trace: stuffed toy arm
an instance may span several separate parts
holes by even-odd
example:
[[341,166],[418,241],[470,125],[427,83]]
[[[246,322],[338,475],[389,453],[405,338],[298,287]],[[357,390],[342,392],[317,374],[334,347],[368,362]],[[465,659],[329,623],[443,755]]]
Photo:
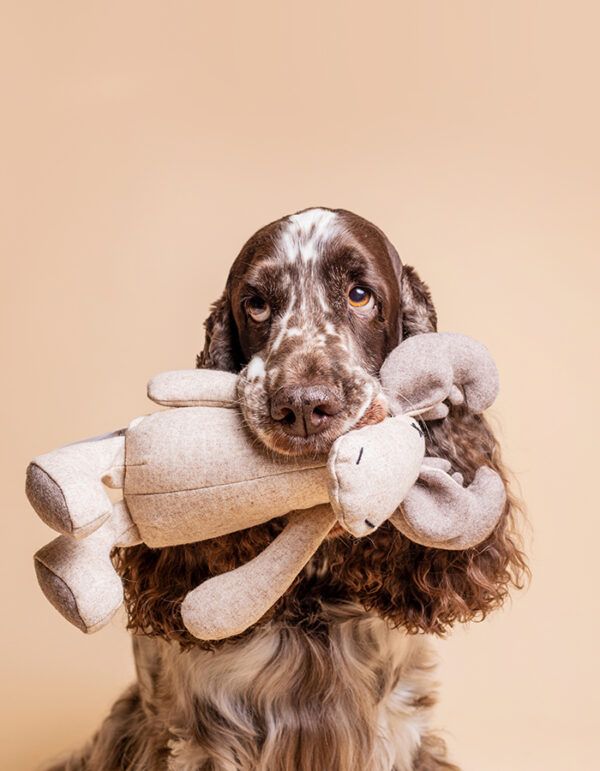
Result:
[[238,376],[232,373],[217,370],[198,369],[194,370],[181,370],[164,372],[155,376],[148,382],[147,391],[148,398],[160,405],[171,407],[195,407],[199,406],[218,407],[234,407],[237,401],[237,392]]
[[489,467],[479,467],[471,485],[465,488],[460,473],[450,474],[450,462],[439,458],[425,458],[417,482],[408,493],[402,504],[392,516],[390,521],[409,539],[422,545],[449,550],[468,549],[480,543],[489,536],[498,522],[504,508],[506,497],[505,485],[500,476]]
[[331,506],[324,504],[308,510],[290,513],[286,527],[264,551],[243,566],[211,578],[187,594],[181,609],[184,625],[196,638],[210,640],[222,639],[241,633],[261,618],[287,590],[320,545],[335,522],[336,518]]
[[261,618],[277,601],[289,587],[319,546],[337,519],[348,530],[359,537],[371,532],[392,515],[418,477],[424,453],[423,435],[414,419],[399,415],[353,431],[338,438],[330,451],[327,467],[328,474],[326,491],[331,505],[319,505],[306,511],[297,511],[290,514],[285,528],[263,552],[245,565],[210,579],[188,594],[182,605],[182,617],[187,630],[200,639],[223,639],[242,632]]

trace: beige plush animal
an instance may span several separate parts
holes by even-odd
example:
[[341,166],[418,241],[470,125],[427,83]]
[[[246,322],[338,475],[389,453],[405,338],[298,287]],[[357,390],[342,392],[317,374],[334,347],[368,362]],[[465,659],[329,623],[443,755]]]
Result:
[[[274,456],[249,436],[236,406],[238,376],[225,372],[198,370],[163,373],[150,381],[147,394],[155,402],[170,408],[134,420],[127,429],[67,446],[34,459],[27,471],[26,492],[39,517],[62,535],[36,553],[35,564],[39,583],[50,602],[72,623],[86,633],[103,627],[122,603],[123,589],[110,557],[113,547],[142,543],[157,548],[213,538],[287,515],[287,526],[259,556],[237,569],[214,577],[189,592],[182,605],[182,619],[189,632],[201,639],[221,639],[241,632],[260,619],[292,583],[336,521],[357,538],[369,534],[388,518],[404,534],[416,542],[440,548],[465,549],[478,543],[490,534],[501,515],[506,495],[503,482],[493,470],[482,466],[467,489],[446,460],[426,457],[422,419],[444,419],[448,403],[463,403],[474,412],[481,412],[493,402],[498,388],[497,371],[484,346],[465,336],[433,333],[408,338],[391,353],[381,371],[382,387],[392,414],[381,422],[351,431],[337,439],[326,459],[301,460]],[[123,489],[123,499],[113,506],[103,486]]]

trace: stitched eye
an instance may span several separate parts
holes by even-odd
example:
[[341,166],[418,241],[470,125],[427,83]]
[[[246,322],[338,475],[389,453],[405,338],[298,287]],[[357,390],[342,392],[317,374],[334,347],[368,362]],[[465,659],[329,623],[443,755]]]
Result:
[[354,309],[365,311],[371,310],[374,306],[375,302],[375,298],[372,292],[368,288],[361,286],[353,286],[348,293],[348,304]]
[[255,322],[262,322],[267,320],[271,314],[271,309],[268,303],[264,299],[259,296],[255,296],[246,301],[245,307],[248,314]]

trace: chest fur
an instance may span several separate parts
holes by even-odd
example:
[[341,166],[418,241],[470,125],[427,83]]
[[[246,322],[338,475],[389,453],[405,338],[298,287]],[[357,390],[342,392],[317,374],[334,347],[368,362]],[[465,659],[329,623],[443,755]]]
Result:
[[156,734],[168,734],[169,768],[175,771],[190,771],[206,767],[219,771],[305,771],[324,768],[331,770],[400,771],[412,768],[412,760],[426,727],[428,711],[434,702],[431,655],[427,638],[410,636],[354,605],[331,607],[327,627],[317,634],[299,628],[269,623],[244,639],[221,646],[214,652],[195,650],[182,653],[178,647],[142,637],[135,643],[142,698],[156,725]]

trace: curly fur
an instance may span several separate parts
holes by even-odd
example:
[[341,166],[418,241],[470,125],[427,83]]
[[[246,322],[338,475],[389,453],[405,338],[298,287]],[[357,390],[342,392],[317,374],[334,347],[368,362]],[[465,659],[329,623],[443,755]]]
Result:
[[[280,520],[201,543],[153,550],[143,545],[117,551],[114,561],[124,581],[129,630],[133,631],[139,682],[119,700],[95,738],[81,753],[57,767],[70,770],[153,769],[220,771],[427,771],[456,768],[446,758],[444,744],[428,729],[428,717],[435,700],[431,654],[425,634],[444,635],[455,623],[479,620],[501,605],[511,586],[521,587],[528,570],[515,531],[520,509],[510,495],[502,518],[489,538],[477,547],[462,551],[437,550],[412,543],[387,523],[369,538],[356,540],[347,535],[327,539],[284,596],[255,626],[236,638],[214,643],[197,641],[184,628],[178,607],[188,591],[205,579],[244,564],[263,550],[285,524]],[[469,415],[463,407],[452,407],[448,418],[428,425],[427,454],[448,458],[469,484],[479,466],[487,463],[508,481],[497,442],[484,417]],[[213,307],[206,325],[206,342],[197,366],[238,371],[244,363],[227,292]],[[411,267],[398,268],[394,262],[402,306],[400,337],[436,329],[436,316],[429,290]],[[273,247],[272,234],[265,228],[254,237],[261,249]],[[393,261],[398,258],[387,238],[382,243]]]
[[[307,628],[318,629],[322,622],[321,602],[356,602],[410,633],[424,632],[442,635],[455,623],[483,619],[491,611],[501,605],[512,585],[520,587],[526,574],[526,564],[515,534],[514,521],[520,510],[510,495],[502,519],[488,539],[476,547],[461,551],[436,550],[412,542],[386,523],[369,538],[357,540],[346,535],[327,541],[288,591],[263,619],[262,624],[274,619]],[[178,642],[184,647],[197,646],[215,647],[215,643],[200,643],[185,630],[179,616],[179,605],[188,591],[204,579],[239,566],[260,553],[282,527],[282,522],[275,521],[244,531],[244,537],[234,534],[192,545],[153,550],[142,545],[119,552],[118,566],[124,579],[129,622],[131,630]],[[428,454],[447,457],[470,483],[477,468],[486,462],[507,479],[507,474],[502,465],[497,442],[483,417],[468,415],[460,408],[453,408],[450,417],[429,427]]]

